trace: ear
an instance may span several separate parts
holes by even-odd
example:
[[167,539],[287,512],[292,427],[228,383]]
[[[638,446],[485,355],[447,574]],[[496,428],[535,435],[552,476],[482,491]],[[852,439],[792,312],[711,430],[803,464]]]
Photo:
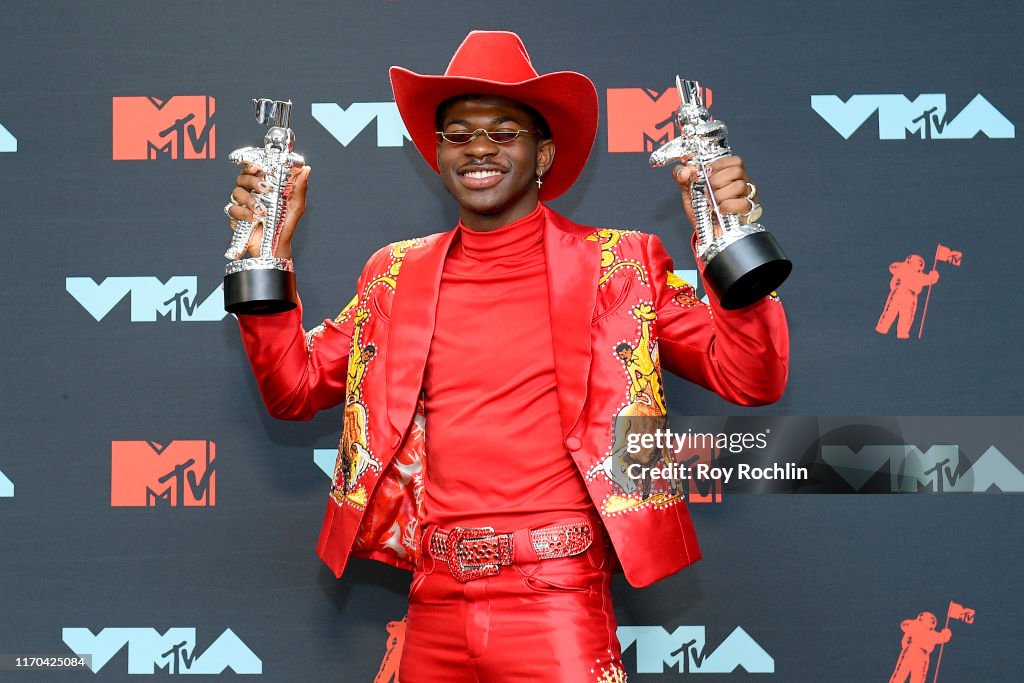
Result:
[[542,176],[551,168],[555,154],[555,148],[553,140],[549,139],[539,140],[537,147],[536,168],[538,176]]

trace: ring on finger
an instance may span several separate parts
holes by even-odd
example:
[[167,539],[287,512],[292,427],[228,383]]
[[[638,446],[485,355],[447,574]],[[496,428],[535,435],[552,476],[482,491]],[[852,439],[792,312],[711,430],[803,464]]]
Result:
[[746,183],[748,190],[745,198],[749,200],[754,200],[757,194],[757,187],[753,183],[747,182]]
[[753,199],[747,198],[751,205],[750,211],[740,216],[741,222],[744,224],[749,224],[754,223],[763,215],[763,210],[760,204],[756,203]]

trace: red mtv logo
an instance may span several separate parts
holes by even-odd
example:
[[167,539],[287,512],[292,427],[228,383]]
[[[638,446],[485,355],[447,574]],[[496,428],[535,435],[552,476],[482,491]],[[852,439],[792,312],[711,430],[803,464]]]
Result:
[[[675,114],[680,105],[678,91],[673,87],[661,93],[645,88],[607,88],[608,152],[652,152],[679,135],[675,128]],[[702,94],[706,107],[710,109],[712,101],[712,91],[708,88],[702,88]]]
[[215,506],[215,445],[212,441],[194,440],[177,440],[165,447],[151,441],[112,441],[111,462],[111,506]]
[[215,99],[209,96],[196,95],[192,96],[176,96],[163,100],[151,97],[113,97],[112,121],[113,127],[113,160],[143,160],[164,157],[176,159],[209,159],[215,157]]

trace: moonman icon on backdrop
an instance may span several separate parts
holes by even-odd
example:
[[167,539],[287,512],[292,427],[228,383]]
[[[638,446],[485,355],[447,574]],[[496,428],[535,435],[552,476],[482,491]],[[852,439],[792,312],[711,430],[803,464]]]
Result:
[[[632,230],[602,229],[576,224],[545,205],[572,187],[593,148],[599,120],[597,91],[586,75],[565,71],[538,75],[518,35],[499,31],[471,31],[442,75],[422,75],[397,66],[390,71],[395,100],[414,144],[459,207],[460,222],[453,229],[386,245],[371,256],[357,281],[356,295],[340,314],[305,333],[300,309],[268,315],[238,315],[244,345],[269,413],[283,419],[308,420],[320,410],[345,404],[343,438],[317,551],[339,578],[351,556],[378,560],[413,572],[400,670],[402,683],[559,682],[625,681],[609,588],[612,572],[622,571],[633,586],[646,587],[701,558],[683,493],[661,479],[624,487],[613,468],[601,466],[614,451],[616,418],[664,411],[662,367],[741,405],[764,405],[780,398],[788,377],[788,330],[780,301],[768,296],[737,311],[693,301],[691,287],[673,275],[673,262],[656,236]],[[723,213],[748,213],[755,192],[740,157],[722,157],[711,164],[710,187]],[[252,221],[259,194],[268,190],[260,168],[248,167],[236,180],[230,217]],[[308,166],[297,176],[274,257],[290,259],[292,234],[305,206]],[[692,225],[691,187],[697,171],[680,165],[672,176]],[[351,444],[358,444],[360,460],[377,466],[351,467]],[[261,232],[254,230],[248,253],[258,253]]]
[[902,649],[893,674],[890,679],[890,683],[908,683],[925,683],[929,666],[931,653],[936,645],[949,642],[951,635],[951,629],[934,630],[937,623],[936,616],[929,612],[922,612],[913,620],[905,620],[900,624],[904,634],[902,641]]
[[897,339],[908,339],[917,309],[919,296],[924,287],[934,285],[939,279],[938,270],[924,273],[925,261],[920,255],[912,254],[903,261],[891,263],[889,270],[892,275],[890,283],[890,291],[875,330],[881,334],[887,334],[895,321],[897,329]]

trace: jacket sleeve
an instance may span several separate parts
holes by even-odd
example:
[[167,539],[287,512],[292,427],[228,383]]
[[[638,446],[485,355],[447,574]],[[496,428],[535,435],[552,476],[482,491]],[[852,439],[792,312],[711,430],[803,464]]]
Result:
[[648,234],[645,251],[646,265],[651,276],[657,314],[658,347],[662,366],[673,373],[711,390],[733,403],[751,406],[772,403],[781,397],[787,383],[789,354],[788,327],[781,303],[772,295],[744,308],[731,311],[721,308],[713,292],[708,291],[709,305],[697,300],[691,287],[674,274],[672,261],[659,238]]
[[344,403],[349,358],[357,310],[367,302],[360,300],[373,267],[388,262],[392,244],[378,250],[368,261],[357,281],[357,293],[334,320],[327,319],[307,333],[302,326],[302,305],[283,313],[267,315],[238,315],[238,319],[244,346],[267,410],[273,417],[290,420],[310,420],[317,412]]

